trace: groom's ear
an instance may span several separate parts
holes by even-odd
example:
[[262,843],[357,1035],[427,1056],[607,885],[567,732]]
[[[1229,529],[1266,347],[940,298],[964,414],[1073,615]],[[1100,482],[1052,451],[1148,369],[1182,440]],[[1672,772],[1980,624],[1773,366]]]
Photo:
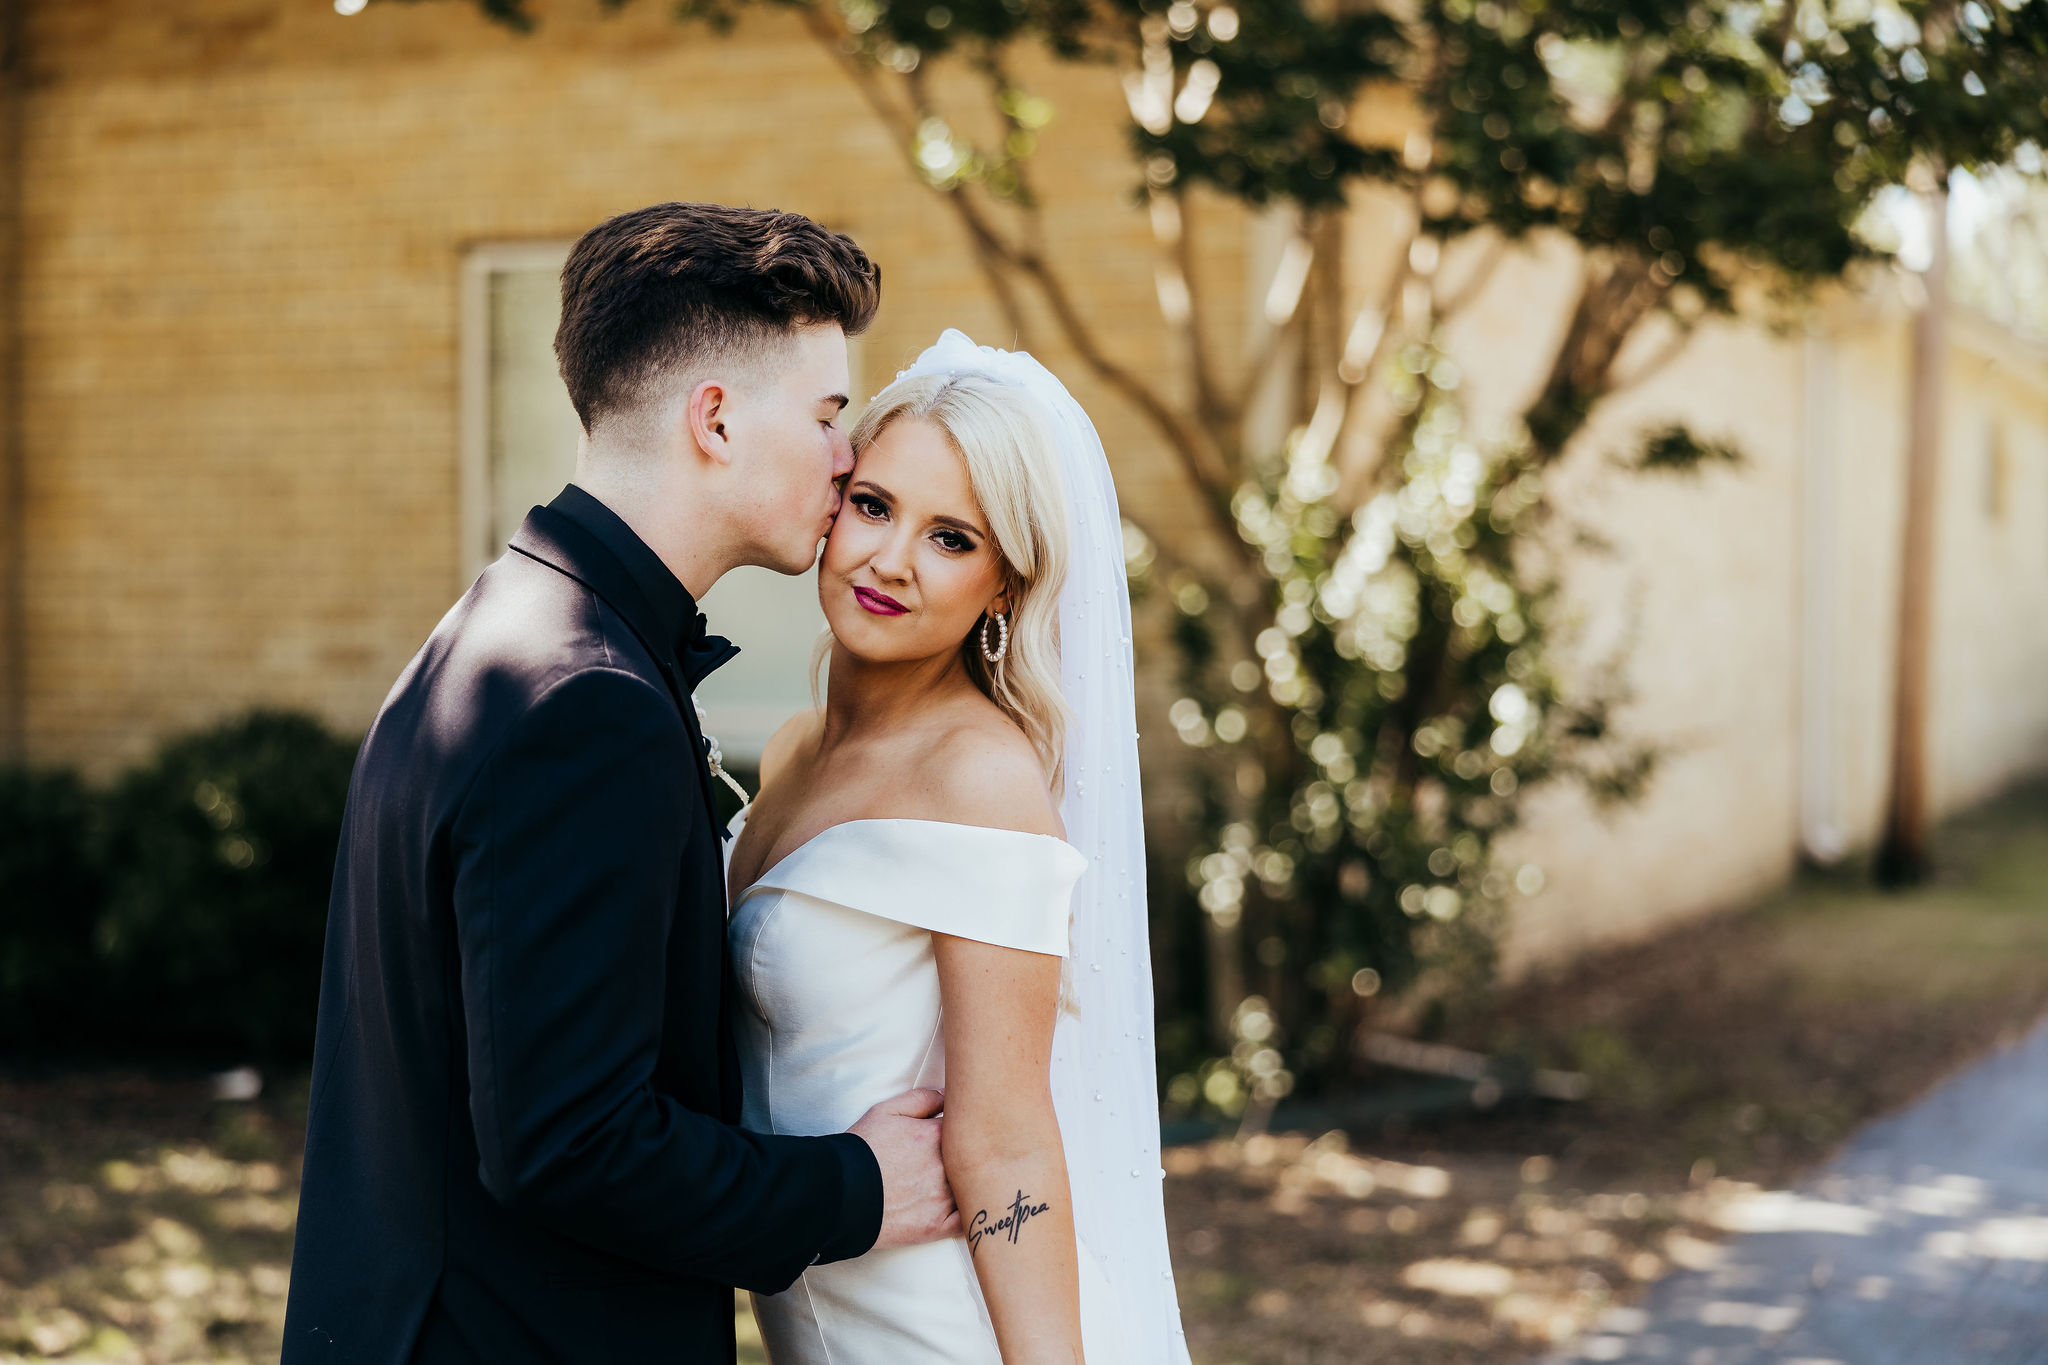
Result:
[[731,438],[727,428],[727,410],[731,396],[723,384],[715,380],[707,380],[698,384],[691,392],[685,411],[685,419],[693,442],[708,457],[719,464],[729,464],[732,455]]

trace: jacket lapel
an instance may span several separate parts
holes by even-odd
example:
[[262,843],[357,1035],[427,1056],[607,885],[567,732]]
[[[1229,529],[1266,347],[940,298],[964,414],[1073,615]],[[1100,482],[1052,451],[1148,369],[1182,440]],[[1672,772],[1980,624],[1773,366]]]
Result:
[[[561,513],[537,505],[510,541],[510,549],[555,569],[585,586],[613,609],[653,657],[689,736],[697,779],[708,818],[716,828],[717,803],[706,757],[706,747],[689,690],[698,677],[686,683],[676,650],[676,640],[661,629],[660,615],[624,565],[593,535]],[[728,644],[711,668],[739,652]],[[717,873],[723,891],[723,867]]]

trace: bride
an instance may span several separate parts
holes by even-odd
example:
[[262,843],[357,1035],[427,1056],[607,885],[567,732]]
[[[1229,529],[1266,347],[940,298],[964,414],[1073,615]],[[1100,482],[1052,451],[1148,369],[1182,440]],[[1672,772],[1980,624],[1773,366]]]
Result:
[[875,1102],[917,1085],[944,1090],[943,1158],[962,1219],[958,1237],[810,1268],[787,1292],[753,1299],[773,1365],[1074,1362],[1185,1365],[1162,1211],[1128,601],[1115,490],[1093,425],[1056,379],[1027,356],[978,347],[952,330],[875,399],[851,435],[857,461],[818,570],[831,662],[824,707],[786,723],[763,752],[760,796],[745,812],[730,854],[731,932],[748,1128],[787,1134],[838,1133]]

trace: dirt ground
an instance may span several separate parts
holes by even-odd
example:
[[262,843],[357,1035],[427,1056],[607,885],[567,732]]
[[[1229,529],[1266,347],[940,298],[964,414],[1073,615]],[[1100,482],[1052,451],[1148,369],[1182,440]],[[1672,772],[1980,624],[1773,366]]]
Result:
[[[1394,1365],[1512,1361],[1622,1312],[1647,1281],[1704,1257],[1753,1192],[1794,1178],[1870,1118],[1897,1107],[2048,1012],[2048,791],[2034,791],[1972,815],[1943,831],[1941,872],[1929,887],[1886,896],[1852,873],[1805,879],[1768,904],[1583,961],[1562,975],[1524,982],[1460,1020],[1447,1042],[1587,1074],[1586,1101],[1329,1132],[1282,1133],[1170,1149],[1167,1199],[1190,1341],[1196,1365]],[[201,1078],[18,1074],[0,1079],[0,1363],[54,1358],[101,1362],[275,1361],[288,1274],[304,1093],[289,1079],[253,1101],[214,1101]]]
[[256,1103],[213,1103],[203,1081],[111,1076],[12,1079],[0,1084],[0,1361],[54,1358],[95,1362],[276,1361],[289,1271],[303,1107],[292,1094],[268,1096]]

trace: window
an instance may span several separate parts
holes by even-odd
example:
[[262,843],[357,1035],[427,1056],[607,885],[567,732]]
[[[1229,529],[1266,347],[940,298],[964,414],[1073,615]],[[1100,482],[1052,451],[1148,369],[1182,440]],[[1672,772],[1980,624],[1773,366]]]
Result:
[[[464,586],[503,550],[531,506],[549,501],[573,475],[579,425],[558,374],[551,344],[559,318],[559,273],[569,246],[552,244],[491,244],[474,249],[464,263],[462,287],[462,531]],[[698,693],[726,755],[735,762],[752,763],[779,722],[810,706],[809,661],[813,643],[824,629],[813,573],[790,578],[759,568],[741,568],[727,575],[701,603],[714,631],[731,637],[743,653],[707,679]]]

